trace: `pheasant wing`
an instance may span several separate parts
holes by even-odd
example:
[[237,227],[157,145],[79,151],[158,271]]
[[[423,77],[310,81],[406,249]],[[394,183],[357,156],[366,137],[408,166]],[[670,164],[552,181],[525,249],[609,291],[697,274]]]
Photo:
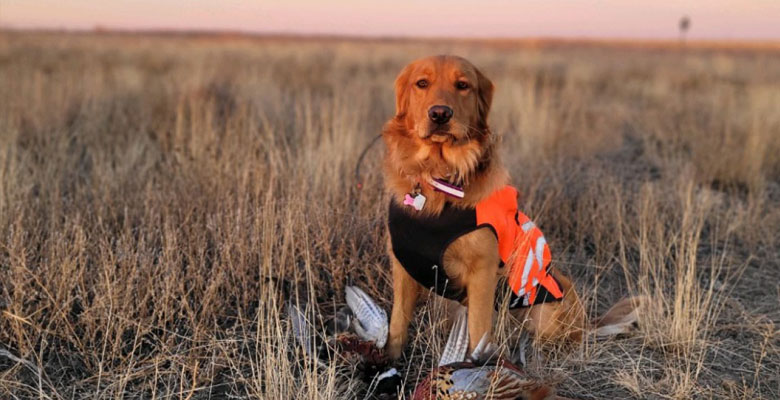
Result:
[[467,320],[466,307],[461,307],[458,311],[457,319],[451,329],[447,342],[443,351],[438,365],[441,366],[464,361],[468,350],[469,341],[469,337]]
[[346,302],[354,314],[353,326],[357,334],[364,340],[369,341],[373,341],[378,348],[382,349],[386,343],[388,331],[388,320],[386,312],[375,303],[373,299],[359,288],[355,286],[346,286]]

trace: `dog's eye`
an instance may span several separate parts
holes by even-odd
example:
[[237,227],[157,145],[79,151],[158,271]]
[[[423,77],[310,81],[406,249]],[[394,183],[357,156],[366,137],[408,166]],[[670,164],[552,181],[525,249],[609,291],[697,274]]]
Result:
[[463,81],[457,81],[455,85],[458,90],[464,90],[469,88],[469,84],[467,82]]
[[429,84],[427,80],[423,79],[416,81],[416,86],[418,86],[420,88],[426,88],[428,85]]

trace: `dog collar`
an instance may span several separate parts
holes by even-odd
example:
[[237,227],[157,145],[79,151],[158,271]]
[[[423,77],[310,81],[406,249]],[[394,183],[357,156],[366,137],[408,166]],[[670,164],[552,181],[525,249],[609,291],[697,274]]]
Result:
[[465,195],[462,187],[454,185],[443,179],[431,178],[427,182],[437,191],[442,192],[448,195],[459,199],[463,199]]
[[[460,199],[464,198],[465,193],[461,187],[453,184],[443,179],[429,178],[428,183],[432,186],[435,191],[441,192],[449,196]],[[415,187],[412,192],[405,195],[403,203],[404,205],[412,207],[418,211],[422,210],[427,199],[424,195],[422,195],[419,183]]]

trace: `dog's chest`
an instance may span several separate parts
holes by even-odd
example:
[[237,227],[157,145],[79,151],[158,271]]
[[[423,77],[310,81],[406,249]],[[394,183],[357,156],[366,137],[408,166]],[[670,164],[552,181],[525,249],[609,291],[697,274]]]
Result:
[[422,216],[414,215],[414,210],[404,209],[391,200],[389,211],[388,226],[390,233],[393,253],[407,272],[418,282],[423,286],[433,290],[438,294],[451,299],[460,300],[466,295],[462,290],[451,283],[444,270],[442,258],[446,249],[453,241],[477,228],[477,218],[475,209],[462,209],[446,205],[440,214],[436,216]]

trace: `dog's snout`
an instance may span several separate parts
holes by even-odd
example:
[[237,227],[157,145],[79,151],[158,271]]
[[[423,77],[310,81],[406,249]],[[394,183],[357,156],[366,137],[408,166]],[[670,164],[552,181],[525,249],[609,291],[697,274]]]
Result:
[[436,105],[429,108],[428,113],[430,120],[438,124],[443,124],[448,122],[452,118],[453,114],[453,110],[448,106],[440,105]]

